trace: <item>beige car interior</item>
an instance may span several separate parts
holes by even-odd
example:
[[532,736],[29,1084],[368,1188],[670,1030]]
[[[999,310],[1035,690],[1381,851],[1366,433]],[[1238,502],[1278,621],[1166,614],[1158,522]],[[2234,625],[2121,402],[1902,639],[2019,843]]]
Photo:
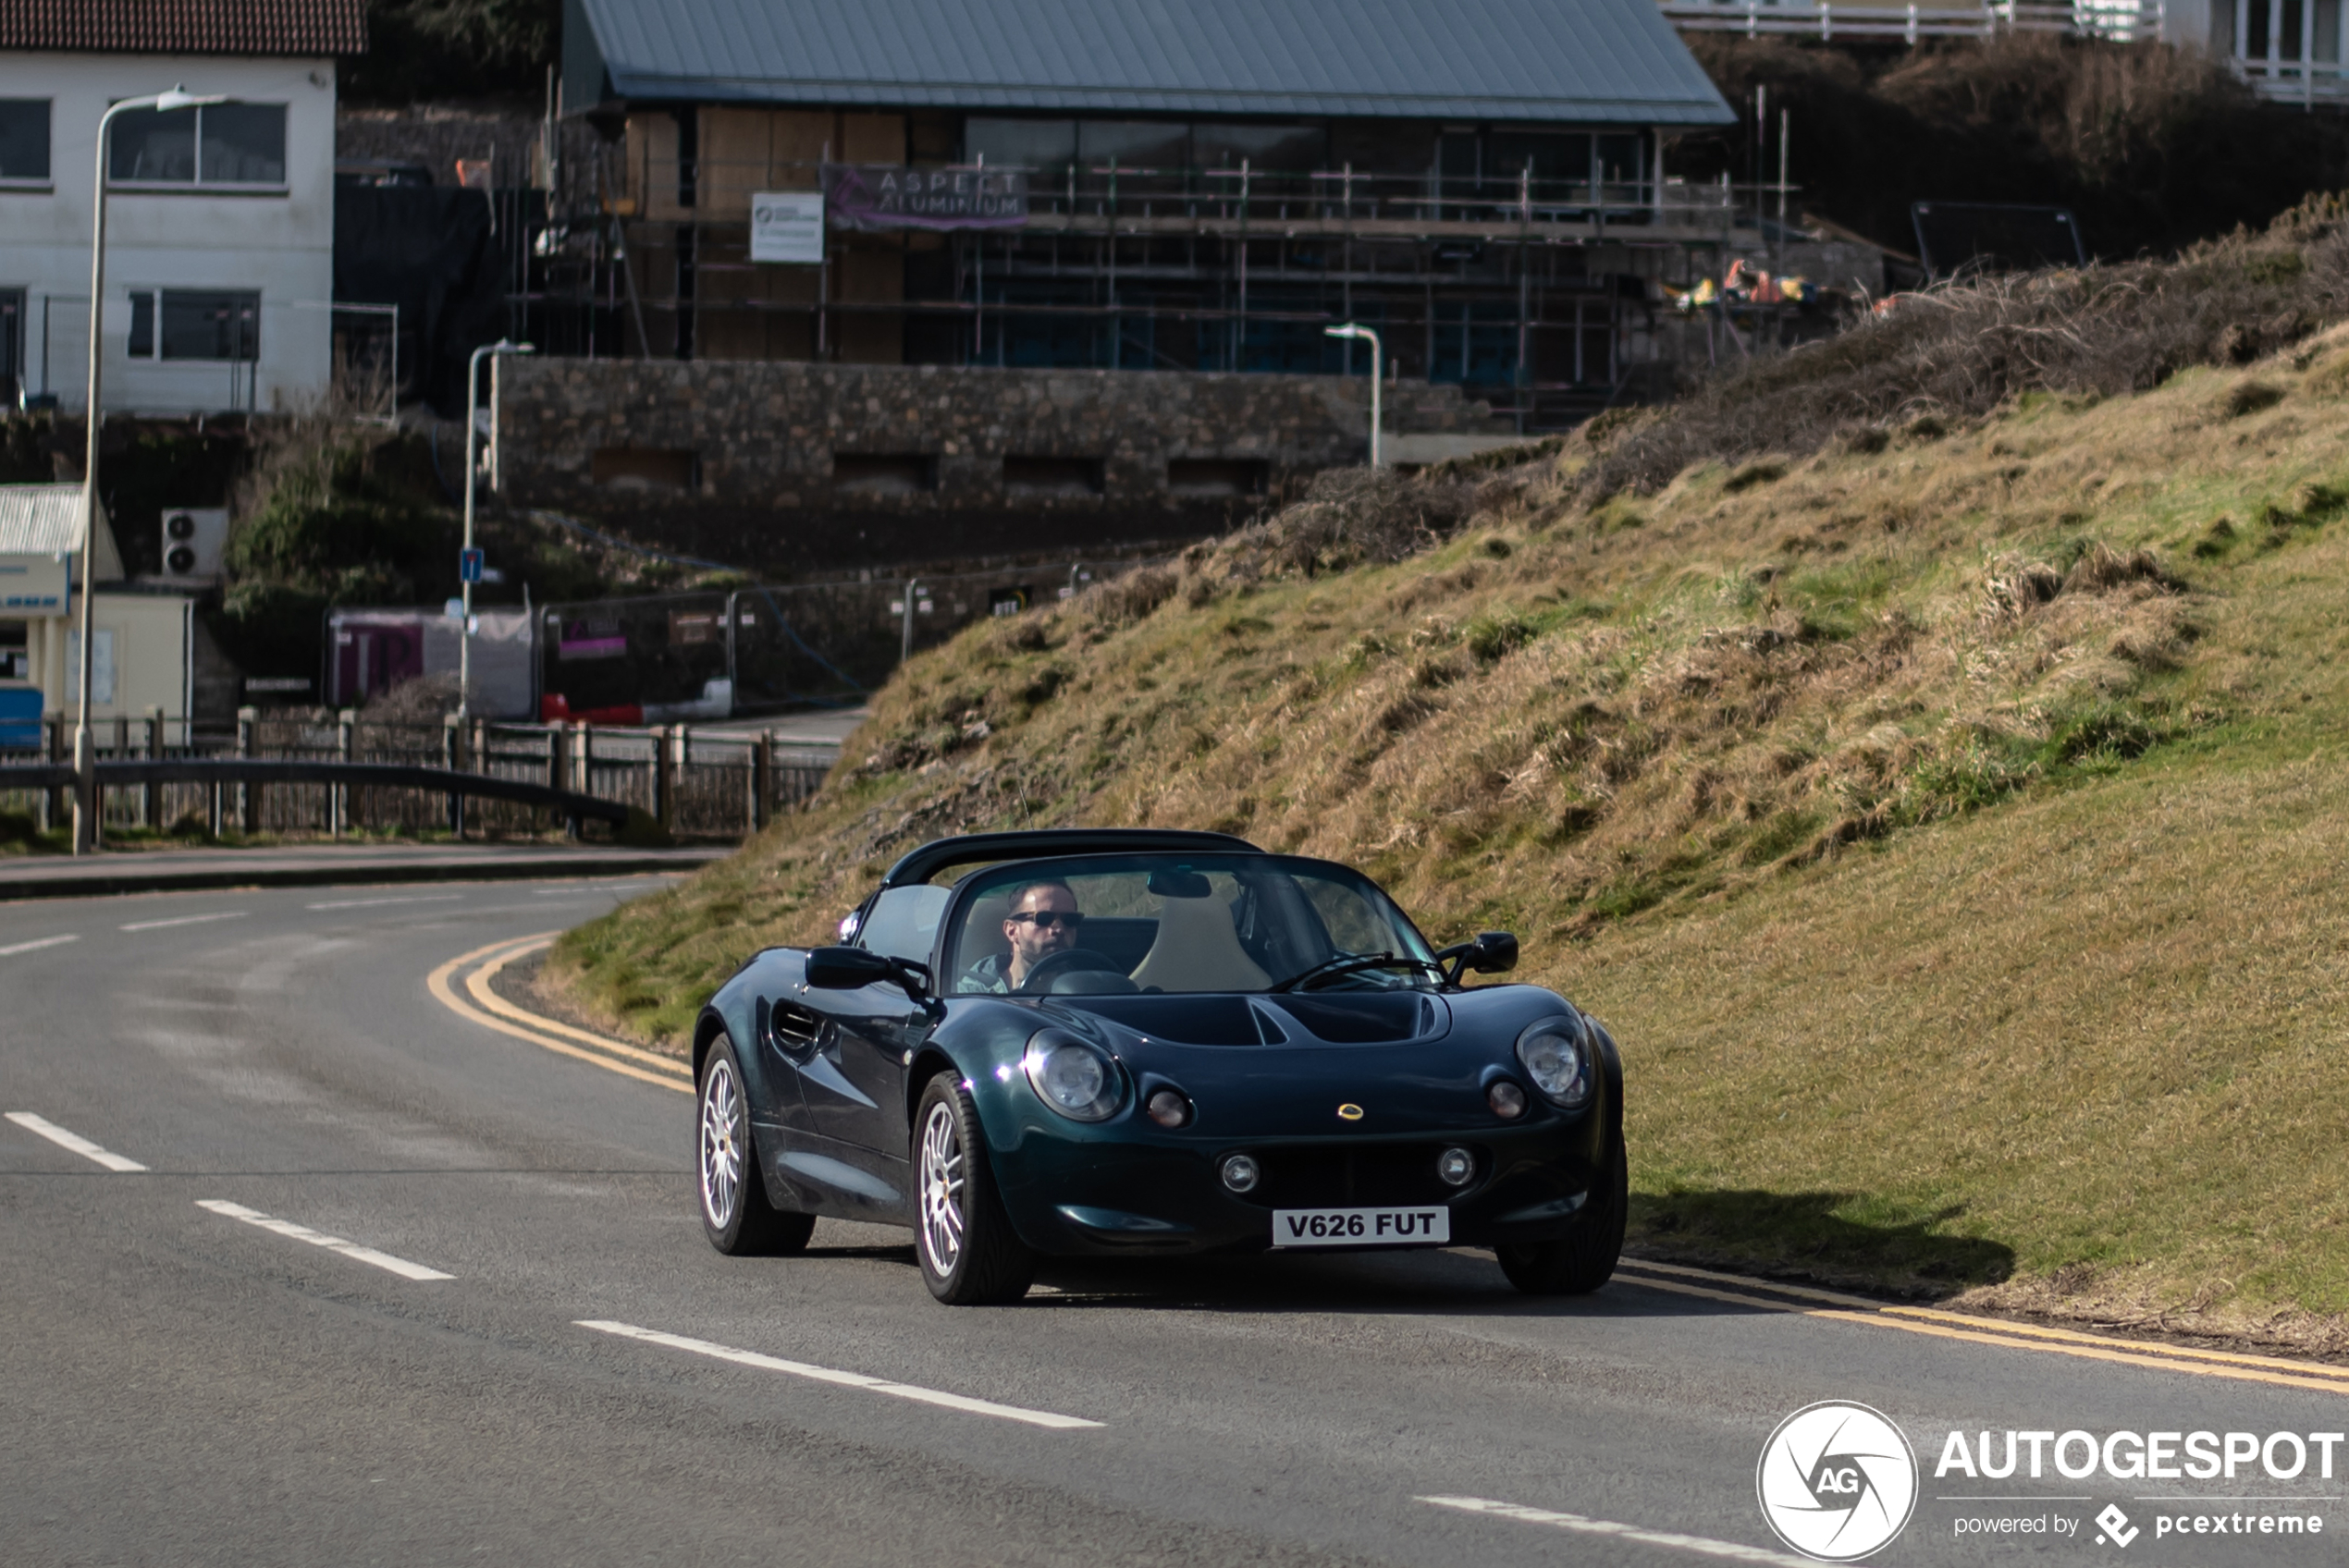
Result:
[[1153,945],[1130,976],[1138,986],[1174,992],[1261,990],[1270,985],[1270,976],[1245,953],[1238,942],[1228,906],[1215,897],[1180,898],[1165,897]]

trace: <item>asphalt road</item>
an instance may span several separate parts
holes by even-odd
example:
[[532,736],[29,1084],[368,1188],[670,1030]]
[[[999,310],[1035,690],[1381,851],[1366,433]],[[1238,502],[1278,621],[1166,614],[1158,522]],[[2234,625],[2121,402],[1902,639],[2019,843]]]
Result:
[[[823,1221],[806,1257],[732,1261],[699,1234],[689,1180],[690,1097],[459,1017],[427,992],[426,974],[462,951],[579,922],[649,882],[197,893],[0,906],[0,1562],[49,1563],[1113,1563],[1679,1564],[1787,1558],[1756,1503],[1756,1460],[1782,1418],[1816,1400],[1856,1400],[1888,1415],[1918,1451],[1921,1498],[1880,1562],[2341,1562],[2348,1448],[2283,1481],[2246,1460],[2231,1479],[1935,1476],[1949,1431],[2331,1433],[2349,1424],[2349,1379],[2225,1360],[2149,1365],[2129,1347],[1987,1334],[1647,1270],[1580,1302],[1528,1301],[1473,1251],[1052,1268],[1020,1307],[952,1311],[930,1302],[902,1232]],[[2157,1535],[2160,1516],[2318,1516],[2321,1537]],[[2094,1516],[2109,1503],[2129,1514],[2130,1545],[2099,1544]],[[1959,1534],[1962,1520],[2041,1520],[2047,1533]]]

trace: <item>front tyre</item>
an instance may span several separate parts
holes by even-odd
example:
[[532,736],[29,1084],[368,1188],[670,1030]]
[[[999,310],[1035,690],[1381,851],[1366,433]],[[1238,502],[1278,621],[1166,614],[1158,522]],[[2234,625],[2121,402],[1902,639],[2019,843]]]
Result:
[[816,1217],[777,1210],[769,1200],[751,1130],[746,1095],[739,1061],[729,1036],[721,1033],[713,1042],[705,1060],[697,1097],[696,1167],[700,1213],[706,1234],[718,1251],[730,1256],[768,1256],[797,1253],[806,1247]]
[[917,1253],[925,1281],[939,1302],[958,1305],[1010,1304],[1025,1296],[1036,1268],[1037,1255],[1019,1241],[992,1186],[992,1173],[974,1105],[953,1073],[942,1072],[927,1084],[916,1112],[912,1155],[917,1190]]
[[1628,1215],[1628,1160],[1619,1142],[1605,1177],[1570,1234],[1556,1241],[1495,1247],[1497,1258],[1507,1279],[1522,1292],[1537,1295],[1583,1294],[1595,1291],[1609,1280],[1620,1256]]

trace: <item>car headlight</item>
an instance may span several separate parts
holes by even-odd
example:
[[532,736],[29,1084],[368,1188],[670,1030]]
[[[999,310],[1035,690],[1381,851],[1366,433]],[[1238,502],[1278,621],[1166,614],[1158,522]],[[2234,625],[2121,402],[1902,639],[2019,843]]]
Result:
[[1539,1092],[1563,1109],[1579,1110],[1591,1101],[1596,1085],[1586,1035],[1576,1019],[1552,1016],[1536,1022],[1522,1031],[1516,1043],[1516,1056]]
[[1059,1114],[1082,1121],[1099,1121],[1115,1113],[1122,1101],[1123,1082],[1115,1064],[1102,1051],[1072,1035],[1052,1027],[1039,1030],[1029,1041],[1023,1064],[1031,1086],[1047,1106]]

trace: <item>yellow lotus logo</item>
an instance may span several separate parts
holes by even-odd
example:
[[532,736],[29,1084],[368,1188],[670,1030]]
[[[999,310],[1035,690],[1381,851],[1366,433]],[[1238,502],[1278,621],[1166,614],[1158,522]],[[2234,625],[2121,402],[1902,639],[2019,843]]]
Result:
[[1361,1121],[1365,1114],[1363,1109],[1358,1105],[1350,1103],[1339,1105],[1336,1113],[1340,1119],[1350,1122]]

